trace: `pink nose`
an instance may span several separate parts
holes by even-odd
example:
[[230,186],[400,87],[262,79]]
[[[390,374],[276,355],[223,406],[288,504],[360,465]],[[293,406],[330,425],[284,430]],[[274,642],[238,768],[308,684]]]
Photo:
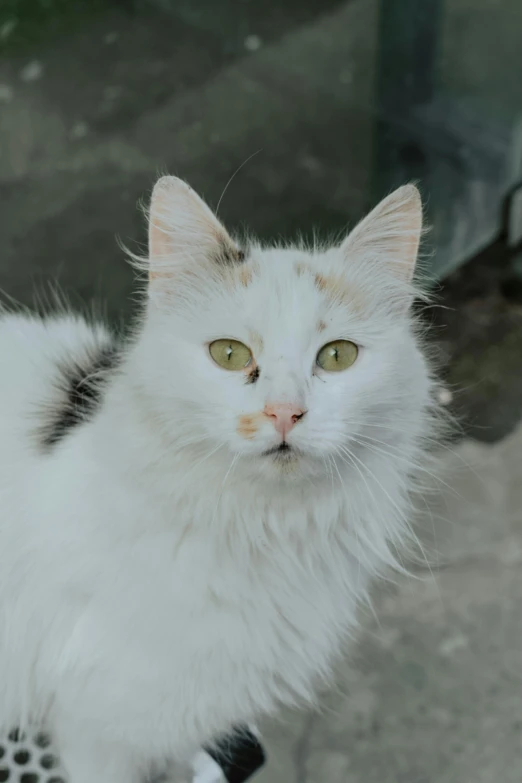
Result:
[[285,439],[287,435],[298,421],[302,419],[306,411],[294,404],[290,403],[279,403],[277,404],[267,404],[264,409],[264,414],[271,419],[277,432]]

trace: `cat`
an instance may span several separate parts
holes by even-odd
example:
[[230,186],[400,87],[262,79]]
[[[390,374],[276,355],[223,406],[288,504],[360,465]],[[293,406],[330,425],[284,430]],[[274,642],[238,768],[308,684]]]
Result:
[[186,183],[174,177],[162,177],[154,187],[149,214],[149,254],[138,266],[148,274],[146,303],[131,336],[120,341],[103,325],[69,313],[43,317],[4,311],[0,322],[0,726],[43,724],[52,732],[71,783],[137,783],[152,765],[188,757],[220,736],[282,706],[309,702],[356,631],[358,605],[367,598],[369,582],[398,563],[396,554],[410,539],[411,492],[427,457],[427,442],[435,419],[434,381],[420,344],[411,305],[418,290],[412,281],[422,229],[422,204],[415,185],[402,186],[380,203],[342,242],[329,247],[267,246],[233,239],[207,205]]

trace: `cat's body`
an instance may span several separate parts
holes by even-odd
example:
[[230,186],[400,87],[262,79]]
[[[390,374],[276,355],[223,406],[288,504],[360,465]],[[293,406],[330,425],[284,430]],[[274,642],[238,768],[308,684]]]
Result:
[[[393,304],[408,285],[392,285],[372,298],[371,288],[383,282],[359,270],[341,285],[338,251],[250,250],[244,259],[211,259],[203,276],[181,270],[173,290],[160,237],[151,240],[153,294],[146,317],[132,340],[120,350],[103,328],[66,316],[47,321],[9,314],[0,317],[0,719],[4,728],[30,720],[44,721],[53,729],[72,783],[132,783],[150,764],[185,756],[221,732],[284,704],[310,699],[355,624],[357,603],[365,596],[370,579],[394,560],[391,550],[407,536],[411,484],[430,419],[430,381],[406,312]],[[201,346],[222,336],[254,344],[256,367],[243,378],[215,366]],[[359,346],[358,365],[332,377],[305,370],[322,344],[350,336]],[[300,406],[285,436],[291,450],[273,454],[279,441],[265,403],[272,398]],[[208,237],[199,222],[197,240],[189,230],[183,243],[196,240],[195,265]]]

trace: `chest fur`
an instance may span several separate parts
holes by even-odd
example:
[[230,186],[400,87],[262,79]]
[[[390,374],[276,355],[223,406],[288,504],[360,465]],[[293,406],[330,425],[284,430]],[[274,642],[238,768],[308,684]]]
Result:
[[[210,556],[197,547],[187,544],[169,571],[165,568],[159,574],[151,570],[147,579],[140,578],[140,590],[135,590],[126,612],[120,612],[117,621],[119,638],[124,641],[127,655],[135,655],[135,668],[149,679],[150,665],[153,660],[155,671],[164,671],[163,682],[175,692],[191,679],[197,678],[198,687],[213,692],[221,688],[224,697],[244,703],[266,701],[260,707],[268,709],[273,701],[286,701],[296,696],[307,698],[312,679],[327,667],[346,629],[355,622],[356,580],[361,578],[350,558],[331,546],[307,556],[297,557],[295,552],[257,553],[241,561],[225,554]],[[121,598],[114,594],[114,612],[122,603]],[[110,611],[110,605],[105,602],[104,611]]]

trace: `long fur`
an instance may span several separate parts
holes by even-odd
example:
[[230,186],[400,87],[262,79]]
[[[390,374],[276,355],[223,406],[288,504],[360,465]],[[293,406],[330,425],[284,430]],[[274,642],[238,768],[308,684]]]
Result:
[[[40,434],[64,404],[63,362],[82,368],[112,341],[105,327],[69,315],[48,319],[4,313],[0,325],[0,726],[46,723],[55,736],[72,783],[131,783],[154,762],[187,756],[220,733],[285,705],[311,701],[318,683],[329,678],[333,661],[355,633],[358,607],[374,577],[400,565],[397,556],[411,538],[412,494],[421,481],[434,424],[433,384],[409,308],[414,288],[394,263],[405,223],[386,214],[387,223],[370,221],[362,235],[330,249],[266,248],[251,244],[243,264],[225,266],[209,256],[211,236],[200,216],[172,220],[176,251],[150,261],[155,270],[145,314],[121,354],[117,371],[106,373],[98,404],[44,451]],[[266,400],[298,397],[309,411],[288,437],[301,456],[285,465],[263,454],[276,443],[276,432],[267,420],[250,439],[238,431],[239,417],[262,410]],[[229,336],[249,344],[255,334],[260,341],[256,356],[261,372],[255,385],[214,365],[205,346],[214,339]],[[357,362],[343,373],[321,374],[314,369],[314,358],[323,344],[343,337],[360,345]]]

